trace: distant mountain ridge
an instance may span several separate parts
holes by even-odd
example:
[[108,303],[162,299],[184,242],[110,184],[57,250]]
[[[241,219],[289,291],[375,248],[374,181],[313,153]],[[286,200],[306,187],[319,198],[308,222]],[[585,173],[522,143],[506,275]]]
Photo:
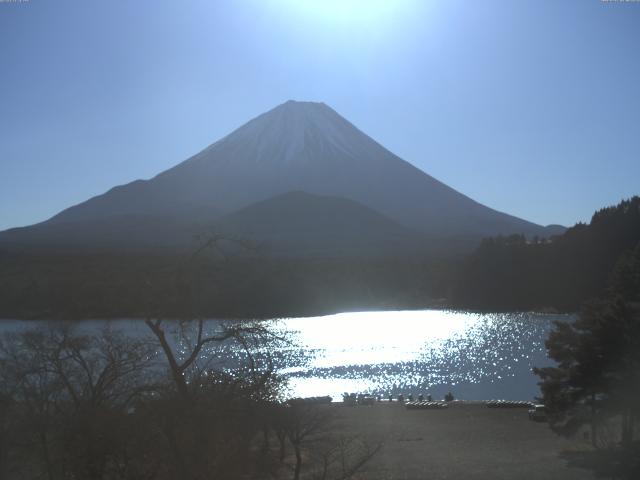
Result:
[[89,250],[130,252],[144,250],[152,247],[156,250],[169,250],[176,247],[194,250],[198,247],[198,239],[214,233],[222,234],[231,239],[245,239],[261,253],[284,255],[370,255],[381,253],[416,251],[424,245],[425,239],[421,233],[411,230],[356,202],[338,197],[317,196],[303,192],[288,192],[248,206],[225,216],[198,222],[183,219],[179,216],[165,216],[124,214],[98,219],[57,222],[47,222],[29,227],[9,230],[2,234],[3,244],[29,250],[46,243],[49,249],[82,251]]
[[288,192],[251,205],[220,219],[215,226],[215,230],[244,238],[254,238],[259,245],[271,253],[290,255],[304,255],[351,254],[365,255],[383,252],[416,251],[424,241],[422,235],[387,218],[375,211],[353,201],[338,197],[324,197],[301,192]]
[[[336,197],[364,207],[347,209],[353,217],[345,226],[358,225],[360,215],[369,219],[363,223],[372,226],[371,210],[386,220],[378,224],[381,239],[392,224],[397,226],[401,238],[410,230],[432,238],[493,236],[517,233],[544,236],[561,233],[562,227],[544,227],[486,207],[445,185],[387,150],[323,103],[288,101],[254,119],[185,161],[149,180],[139,180],[117,187],[61,212],[47,221],[35,226],[0,232],[0,243],[45,243],[51,232],[62,231],[71,238],[83,238],[91,244],[90,236],[81,230],[96,229],[105,232],[100,238],[114,237],[114,248],[128,241],[147,245],[181,243],[182,233],[171,230],[179,227],[185,231],[208,225],[251,206],[293,191],[318,197],[312,203],[327,203],[323,209],[331,210]],[[262,237],[272,237],[280,235],[274,225],[294,219],[283,214],[280,222],[273,208],[278,205],[283,208],[288,202],[273,202],[269,210],[275,230],[268,233],[269,224],[262,224]],[[135,225],[128,225],[123,219],[159,219],[147,236]],[[301,229],[291,225],[279,230],[292,232]],[[310,213],[324,210],[311,208]]]

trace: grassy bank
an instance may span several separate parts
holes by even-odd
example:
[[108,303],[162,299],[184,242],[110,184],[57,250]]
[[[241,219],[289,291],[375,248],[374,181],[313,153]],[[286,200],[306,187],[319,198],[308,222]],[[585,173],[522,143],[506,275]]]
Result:
[[348,436],[358,435],[373,442],[382,440],[384,447],[364,468],[361,478],[398,480],[421,479],[583,479],[592,478],[588,471],[568,466],[561,456],[562,452],[589,449],[588,444],[580,440],[570,441],[553,434],[545,423],[529,421],[526,409],[491,409],[479,404],[456,405],[444,410],[407,410],[401,404],[384,402],[369,406],[348,407],[341,404],[330,405],[335,414],[334,427]]

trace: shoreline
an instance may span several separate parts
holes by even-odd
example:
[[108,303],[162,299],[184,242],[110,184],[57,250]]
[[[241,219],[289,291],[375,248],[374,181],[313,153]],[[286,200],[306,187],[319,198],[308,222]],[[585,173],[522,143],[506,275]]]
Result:
[[[366,313],[382,312],[386,313],[405,312],[436,311],[483,315],[528,315],[570,316],[578,314],[578,312],[552,310],[543,308],[539,310],[484,310],[464,308],[456,308],[452,306],[441,306],[431,305],[417,308],[405,308],[397,307],[327,311],[314,314],[283,316],[272,316],[244,318],[240,317],[206,317],[205,321],[226,321],[230,322],[253,321],[274,321],[290,319],[309,319],[333,316],[343,314]],[[0,317],[0,323],[13,321],[18,322],[74,322],[97,321],[103,322],[120,321],[144,321],[146,317],[138,316],[126,316],[100,317],[85,316],[81,318],[67,317],[58,317],[54,315],[50,317],[21,317],[17,316],[11,317]],[[167,321],[180,321],[180,318],[162,318]]]

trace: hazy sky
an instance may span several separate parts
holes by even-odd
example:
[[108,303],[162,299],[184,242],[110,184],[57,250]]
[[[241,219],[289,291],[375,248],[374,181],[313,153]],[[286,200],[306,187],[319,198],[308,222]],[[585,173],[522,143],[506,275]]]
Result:
[[255,116],[289,99],[324,101],[387,148],[442,181],[486,205],[538,223],[571,224],[589,219],[594,210],[640,192],[640,2],[585,0],[445,0],[257,0],[251,1],[125,0],[1,0],[0,5],[0,229],[42,221],[62,209],[136,178],[148,178],[188,157]]

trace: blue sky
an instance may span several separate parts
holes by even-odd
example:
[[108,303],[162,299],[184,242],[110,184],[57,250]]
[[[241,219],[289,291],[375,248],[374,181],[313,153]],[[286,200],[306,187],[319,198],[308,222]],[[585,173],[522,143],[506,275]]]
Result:
[[488,206],[543,224],[588,221],[593,211],[640,192],[640,3],[591,0],[446,0],[308,0],[164,1],[26,0],[0,4],[0,229],[35,223],[118,184],[152,176],[190,156],[253,117],[289,99],[323,101],[396,154],[449,185]]

